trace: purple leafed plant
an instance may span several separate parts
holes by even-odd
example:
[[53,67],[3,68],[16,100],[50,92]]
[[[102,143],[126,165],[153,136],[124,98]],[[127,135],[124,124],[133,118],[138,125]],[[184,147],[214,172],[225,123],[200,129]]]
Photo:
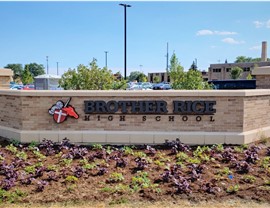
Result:
[[171,171],[169,170],[165,170],[163,174],[161,174],[162,180],[163,182],[167,182],[168,183],[173,176],[171,175]]
[[48,156],[52,155],[56,153],[55,148],[57,146],[56,143],[52,142],[54,141],[43,139],[40,145],[39,144],[39,149],[44,151],[44,153],[47,157]]
[[4,175],[6,178],[7,179],[17,179],[18,177],[17,171],[15,169],[14,165],[12,164],[9,165],[2,163],[0,167],[0,174]]
[[267,147],[266,151],[266,155],[269,156],[270,156],[270,147]]
[[47,187],[48,183],[49,182],[42,180],[41,181],[37,181],[37,185],[36,190],[38,192],[42,192],[44,189],[46,185]]
[[21,175],[21,176],[20,180],[21,184],[26,185],[30,185],[34,179],[33,176],[33,174],[26,174],[24,171]]
[[106,151],[102,150],[103,151],[98,151],[93,154],[94,159],[95,158],[102,159],[106,159]]
[[14,185],[15,187],[15,179],[13,178],[9,178],[11,179],[5,179],[0,182],[2,189],[6,190],[10,190]]
[[103,175],[109,171],[105,168],[98,168],[98,172],[97,175],[99,176]]
[[85,169],[81,167],[76,167],[74,171],[73,172],[74,176],[78,177],[76,178],[81,178],[82,177],[84,172],[85,172]]
[[171,147],[171,152],[172,154],[176,154],[180,151],[183,152],[187,152],[191,149],[190,148],[189,146],[184,144],[177,138],[174,142],[174,140],[170,142],[171,141],[165,140],[165,146],[169,147],[170,149]]
[[78,147],[74,146],[76,147],[72,147],[70,150],[70,154],[71,154],[73,158],[71,159],[83,159],[85,155],[89,154],[88,153],[88,150],[86,148]]
[[155,151],[157,150],[149,145],[146,145],[147,154],[151,155],[155,155],[157,151]]
[[49,181],[56,181],[60,178],[59,177],[56,173],[57,172],[51,171],[47,173],[48,178],[46,179]]
[[250,150],[247,150],[243,153],[245,153],[246,162],[255,164],[258,159],[259,161],[259,158],[257,153],[255,150],[254,152]]
[[216,194],[216,193],[221,191],[222,190],[218,187],[210,183],[205,183],[207,184],[203,184],[202,189],[204,191],[211,194]]
[[250,172],[251,170],[251,168],[249,164],[245,161],[241,161],[237,163],[236,164],[236,171],[241,174],[246,174]]
[[44,174],[42,173],[47,169],[44,167],[39,167],[37,168],[36,168],[34,177],[37,177],[35,178],[40,177]]
[[232,149],[231,148],[227,148],[221,153],[222,159],[222,161],[226,163],[231,162],[233,162],[237,160],[237,156],[234,154]]
[[143,158],[137,157],[139,158],[135,158],[136,165],[137,165],[136,169],[139,170],[144,170],[147,166],[148,168],[148,163],[145,158]]
[[177,191],[176,189],[176,193],[184,193],[189,194],[187,193],[192,193],[191,188],[190,190],[190,186],[188,182],[185,178],[181,177],[178,179],[174,179],[174,186],[175,184]]
[[179,175],[182,174],[181,167],[181,165],[177,164],[170,167],[170,172],[173,177],[178,178]]
[[69,142],[69,139],[65,138],[64,138],[60,144],[60,149],[63,149],[61,148],[65,149],[69,149],[74,146],[74,145]]
[[258,154],[259,150],[261,150],[261,147],[256,145],[251,145],[248,150],[251,150],[249,151],[254,152]]
[[114,167],[118,168],[116,167],[125,168],[126,167],[128,163],[127,162],[125,159],[121,158],[117,158],[115,159],[116,161],[116,166]]

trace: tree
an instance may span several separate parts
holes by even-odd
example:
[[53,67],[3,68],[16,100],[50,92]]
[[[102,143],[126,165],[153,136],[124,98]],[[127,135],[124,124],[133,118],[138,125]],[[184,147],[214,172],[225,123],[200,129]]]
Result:
[[113,84],[112,87],[112,89],[117,90],[124,90],[128,87],[127,82],[127,80],[121,79],[123,80],[118,80],[116,79]]
[[239,67],[234,67],[231,69],[230,76],[232,79],[238,79],[241,75],[243,71],[243,69]]
[[87,66],[82,65],[82,64],[77,67],[77,71],[76,69],[70,69],[65,73],[64,73],[59,81],[59,85],[65,89],[80,90],[105,90],[112,89],[114,81],[114,77],[111,71],[105,67],[101,69],[100,67],[99,69],[96,63],[96,59],[92,59],[94,60]]
[[243,56],[239,56],[237,57],[236,58],[235,63],[241,63],[248,62],[252,62],[252,58],[250,57]]
[[246,78],[248,80],[252,80],[253,78],[251,74],[252,73],[249,73]]
[[184,80],[184,68],[181,66],[175,53],[172,54],[170,61],[170,68],[169,72],[171,80],[172,80],[172,88],[177,89],[183,89],[181,85],[183,84]]
[[188,90],[203,89],[210,89],[210,85],[206,82],[203,81],[202,75],[200,71],[196,70],[189,70],[188,72],[184,72],[184,69],[180,64],[175,54],[173,54],[171,58],[170,76],[172,80],[172,84],[171,84],[173,89],[184,89]]
[[24,68],[26,69],[28,66],[30,73],[31,71],[32,76],[35,77],[39,75],[45,74],[45,69],[43,65],[41,64],[33,63],[29,63],[31,64],[26,64]]
[[28,67],[26,67],[22,74],[22,75],[21,79],[23,84],[29,84],[33,83],[34,80],[30,71]]
[[143,73],[139,71],[134,71],[130,73],[128,80],[131,82],[135,81],[139,82],[143,82],[147,81],[147,76]]
[[197,66],[195,62],[193,60],[192,66],[191,64],[190,70],[197,70]]
[[[239,56],[237,57],[236,58],[235,63],[239,63],[250,62],[261,62],[261,58],[255,58],[243,56]],[[269,57],[267,60],[268,61],[270,61]]]
[[4,66],[4,68],[8,68],[12,70],[14,74],[13,76],[13,80],[15,81],[18,80],[19,77],[19,80],[23,72],[23,68],[22,64],[6,64],[8,65]]
[[159,83],[160,81],[160,80],[159,76],[154,76],[153,81],[155,83]]
[[145,74],[141,73],[140,73],[137,79],[138,82],[147,82],[147,76]]

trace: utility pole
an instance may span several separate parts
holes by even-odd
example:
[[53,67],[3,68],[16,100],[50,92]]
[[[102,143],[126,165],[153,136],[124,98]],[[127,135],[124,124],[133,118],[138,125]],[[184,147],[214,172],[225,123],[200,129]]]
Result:
[[127,63],[126,58],[126,44],[127,46],[126,41],[126,9],[127,7],[131,7],[131,5],[125,4],[119,4],[119,5],[124,7],[124,78],[126,81],[126,76],[127,68],[126,64],[127,65],[126,61]]
[[58,71],[59,73],[58,68],[58,62],[56,62],[57,64],[57,75],[59,75],[59,74]]
[[169,45],[167,41],[167,47],[166,60],[166,71],[168,74],[169,70],[169,54],[168,49],[169,51]]
[[140,66],[140,70],[142,74],[143,73],[142,68],[143,65],[138,65]]
[[107,69],[107,55],[108,51],[104,51],[105,53],[105,66]]
[[49,74],[49,70],[48,61],[48,56],[46,56],[47,66],[47,74]]

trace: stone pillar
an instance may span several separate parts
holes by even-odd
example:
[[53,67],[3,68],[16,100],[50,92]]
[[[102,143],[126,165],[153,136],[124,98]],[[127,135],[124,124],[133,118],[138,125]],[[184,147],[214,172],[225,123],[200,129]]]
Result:
[[266,66],[262,67],[259,67],[255,68],[252,72],[253,73],[251,74],[256,76],[256,89],[270,89],[270,66]]
[[263,41],[262,44],[261,59],[262,62],[266,62],[267,60],[267,42],[265,41]]
[[0,69],[0,89],[9,89],[10,87],[10,82],[13,81],[12,79],[13,73],[14,72],[10,69]]

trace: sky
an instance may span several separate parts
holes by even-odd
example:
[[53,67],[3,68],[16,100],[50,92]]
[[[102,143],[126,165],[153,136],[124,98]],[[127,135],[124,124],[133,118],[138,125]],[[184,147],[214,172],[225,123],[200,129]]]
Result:
[[146,74],[152,72],[161,72],[166,70],[166,64],[167,42],[169,46],[169,59],[174,52],[181,64],[187,71],[193,61],[197,60],[198,69],[207,71],[209,66],[214,63],[234,62],[237,56],[244,56],[256,58],[261,56],[261,43],[266,40],[270,46],[270,2],[266,1],[260,2],[238,2],[230,1],[220,2],[210,1],[206,2],[200,1],[172,1],[168,2],[162,1],[129,1],[125,2],[113,1],[83,1],[79,2],[71,1],[56,2],[52,1],[44,2],[39,1],[21,2],[10,2],[0,1],[0,68],[12,63],[28,64],[33,63],[43,64],[46,72],[47,64],[46,56],[48,56],[48,68],[49,74],[57,74],[57,61],[60,75],[70,68],[74,69],[80,64],[88,65],[96,57],[99,68],[105,67],[105,51],[107,51],[107,66],[115,73],[119,71],[124,75],[124,8],[118,3],[126,3],[132,6],[127,9],[127,75],[133,71],[141,71]]

